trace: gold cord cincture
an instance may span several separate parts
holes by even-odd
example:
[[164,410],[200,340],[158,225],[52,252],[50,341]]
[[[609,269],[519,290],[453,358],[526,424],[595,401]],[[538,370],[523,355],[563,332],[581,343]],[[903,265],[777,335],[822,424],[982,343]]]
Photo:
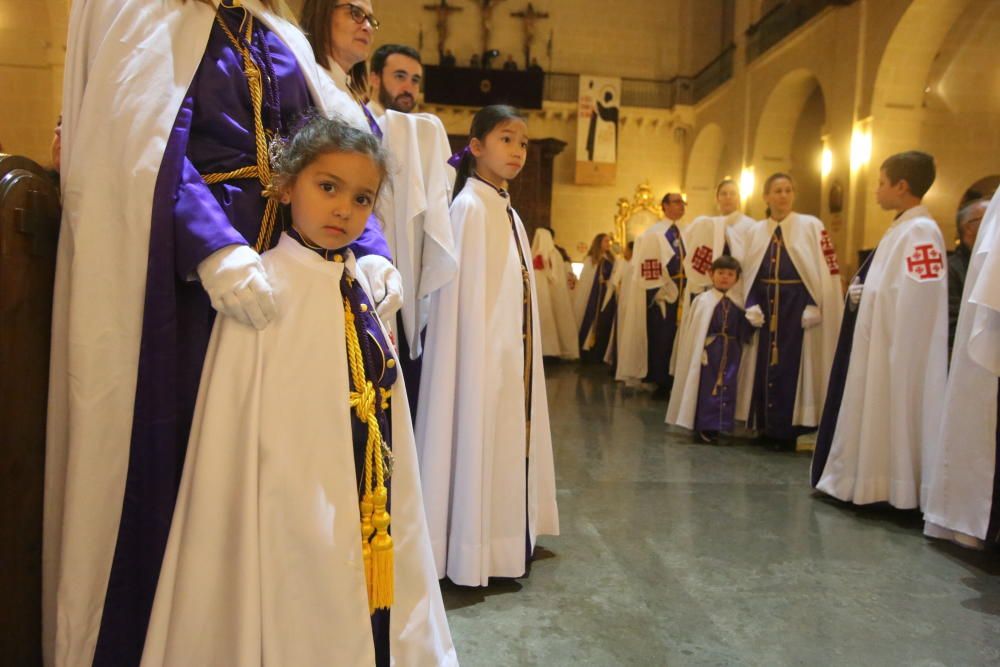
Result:
[[372,382],[366,379],[362,352],[349,299],[344,298],[345,328],[352,389],[348,399],[358,419],[367,424],[368,434],[365,451],[363,488],[359,504],[361,523],[362,550],[367,588],[370,615],[379,609],[390,609],[394,599],[393,560],[393,541],[388,531],[392,517],[387,510],[388,498],[386,461],[383,452],[388,448],[382,436],[376,409],[376,401],[381,399],[381,406],[386,407],[390,395],[388,391],[377,392]]

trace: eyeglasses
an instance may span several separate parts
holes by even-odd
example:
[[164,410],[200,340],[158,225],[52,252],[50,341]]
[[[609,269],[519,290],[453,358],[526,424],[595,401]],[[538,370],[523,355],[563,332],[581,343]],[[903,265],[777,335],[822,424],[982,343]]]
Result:
[[371,14],[366,13],[362,8],[350,3],[335,4],[333,9],[344,8],[349,8],[351,19],[357,24],[362,25],[367,21],[371,28],[375,31],[379,30],[380,26],[380,22]]

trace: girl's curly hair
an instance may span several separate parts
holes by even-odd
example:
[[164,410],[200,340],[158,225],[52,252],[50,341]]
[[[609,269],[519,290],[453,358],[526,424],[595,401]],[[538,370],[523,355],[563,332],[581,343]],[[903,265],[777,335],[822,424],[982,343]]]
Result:
[[385,183],[388,172],[389,158],[387,152],[373,134],[359,129],[337,118],[328,118],[313,110],[302,117],[297,127],[288,138],[276,137],[269,146],[272,175],[272,181],[268,194],[276,195],[290,186],[301,171],[321,155],[333,152],[364,154],[371,158],[379,174],[381,183]]

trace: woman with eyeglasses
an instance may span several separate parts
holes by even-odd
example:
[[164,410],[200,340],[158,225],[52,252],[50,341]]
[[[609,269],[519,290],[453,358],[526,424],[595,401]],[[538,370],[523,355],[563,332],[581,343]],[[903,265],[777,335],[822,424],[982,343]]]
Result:
[[[61,161],[65,199],[54,300],[45,511],[43,641],[46,665],[139,666],[154,604],[169,604],[172,591],[156,591],[173,515],[202,369],[216,313],[262,330],[280,311],[259,254],[273,246],[281,231],[270,180],[269,141],[292,131],[304,111],[314,108],[368,128],[356,104],[321,76],[303,33],[281,17],[279,0],[91,0],[72,4],[67,55]],[[205,660],[172,655],[145,664],[254,664],[244,646],[261,647],[260,640],[204,627],[205,642],[186,643]],[[229,590],[207,617],[219,622],[253,608],[255,602]],[[351,248],[358,255],[389,252],[376,225]],[[285,621],[263,615],[253,627],[277,630]],[[384,259],[361,271],[379,280],[389,262]],[[239,544],[233,543],[234,568],[239,562]],[[203,573],[215,582],[225,573]]]
[[348,2],[332,2],[328,0],[305,0],[300,15],[300,25],[305,32],[313,49],[316,61],[333,82],[337,88],[354,99],[365,116],[372,132],[380,137],[382,133],[366,106],[368,91],[367,63],[374,43],[374,33],[381,25],[373,14],[371,0],[352,0]]

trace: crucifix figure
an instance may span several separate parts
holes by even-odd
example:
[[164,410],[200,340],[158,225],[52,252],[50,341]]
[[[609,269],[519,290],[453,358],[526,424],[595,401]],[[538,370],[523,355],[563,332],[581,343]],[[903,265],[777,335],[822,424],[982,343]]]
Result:
[[492,29],[492,16],[494,8],[503,0],[471,0],[479,5],[481,13],[482,47],[482,53],[485,54],[490,48],[490,40]]
[[449,30],[449,20],[452,13],[463,11],[463,8],[448,4],[448,0],[440,0],[439,4],[424,5],[424,9],[435,13],[438,38],[438,46],[439,60],[444,57]]
[[531,49],[535,38],[536,22],[540,19],[548,19],[550,15],[546,12],[538,12],[530,1],[525,9],[517,12],[512,12],[511,16],[522,20],[524,32],[524,44],[525,66],[526,70],[531,64]]

